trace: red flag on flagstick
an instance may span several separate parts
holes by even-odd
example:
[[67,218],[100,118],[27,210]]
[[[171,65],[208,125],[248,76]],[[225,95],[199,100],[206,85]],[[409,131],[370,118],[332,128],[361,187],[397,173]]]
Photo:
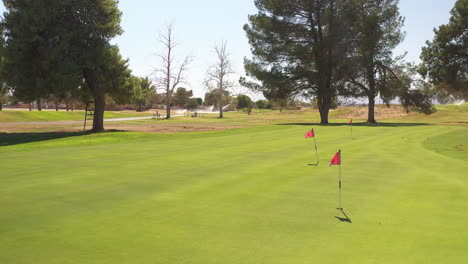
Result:
[[308,131],[305,135],[305,138],[310,138],[315,137],[314,131],[312,130]]
[[352,125],[353,122],[352,119],[348,122],[348,125]]
[[336,165],[341,165],[341,157],[340,152],[337,152],[332,159],[329,165],[329,166]]

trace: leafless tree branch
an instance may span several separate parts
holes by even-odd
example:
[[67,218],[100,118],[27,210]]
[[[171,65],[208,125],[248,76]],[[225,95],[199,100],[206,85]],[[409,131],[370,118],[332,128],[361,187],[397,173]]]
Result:
[[187,55],[181,63],[177,63],[176,56],[174,55],[175,49],[181,44],[175,42],[173,34],[174,28],[173,23],[169,23],[166,27],[165,32],[159,34],[159,41],[162,45],[164,49],[163,53],[155,55],[162,61],[160,67],[155,69],[155,74],[156,76],[155,81],[157,85],[157,89],[165,91],[166,97],[166,109],[167,113],[166,118],[171,118],[171,100],[175,90],[180,84],[185,83],[184,73],[188,70],[190,64],[193,60],[193,58]]

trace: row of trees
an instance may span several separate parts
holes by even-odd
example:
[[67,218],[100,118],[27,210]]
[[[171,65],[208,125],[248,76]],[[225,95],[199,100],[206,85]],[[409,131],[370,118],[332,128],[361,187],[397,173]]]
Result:
[[[430,100],[430,94],[444,94],[467,98],[467,18],[468,0],[458,0],[449,23],[439,28],[433,41],[428,42],[421,55],[422,65],[409,65],[393,54],[393,50],[404,38],[401,29],[405,20],[399,14],[397,0],[254,0],[259,14],[249,16],[249,22],[245,27],[254,58],[245,59],[245,68],[248,78],[241,78],[241,84],[264,95],[270,101],[281,106],[297,95],[316,99],[322,123],[328,123],[328,112],[339,96],[352,97],[366,97],[369,102],[368,122],[376,122],[374,114],[375,97],[380,96],[387,104],[398,97],[407,110],[414,110],[429,114],[435,111]],[[159,55],[162,65],[155,71],[156,79],[154,84],[147,78],[133,77],[128,67],[128,61],[122,58],[118,47],[109,41],[123,32],[120,26],[121,15],[116,0],[34,0],[3,0],[6,10],[1,24],[0,47],[0,106],[11,90],[16,99],[26,102],[46,100],[56,102],[75,100],[94,103],[93,131],[104,131],[103,120],[106,98],[111,97],[116,103],[134,103],[140,111],[145,103],[158,103],[163,100],[167,110],[167,118],[171,117],[171,106],[201,104],[186,90],[177,90],[184,82],[184,75],[193,59],[187,55],[180,60],[175,56],[178,43],[174,40],[172,24],[159,37],[164,50]],[[226,41],[215,46],[216,62],[208,69],[205,84],[209,91],[207,98],[220,109],[220,117],[223,117],[223,107],[231,97],[230,89],[235,85],[230,77],[233,72]],[[159,94],[155,93],[157,88],[163,91]]]
[[[92,131],[104,131],[103,119],[106,101],[109,97],[117,103],[134,103],[140,112],[146,103],[160,103],[161,99],[165,101],[168,119],[172,105],[182,105],[195,107],[202,103],[199,99],[191,98],[191,92],[183,89],[176,90],[184,81],[183,75],[192,60],[189,56],[177,64],[174,50],[178,45],[173,38],[173,29],[171,24],[160,39],[165,51],[159,55],[162,61],[161,66],[156,72],[156,81],[154,85],[148,78],[139,78],[132,75],[128,67],[128,61],[122,58],[118,47],[109,42],[123,32],[120,26],[121,12],[117,9],[118,0],[87,0],[65,1],[39,0],[34,1],[24,0],[3,0],[6,10],[1,26],[0,49],[0,78],[3,82],[0,86],[0,107],[11,94],[18,101],[29,103],[35,101],[40,108],[43,101],[59,103],[74,100],[94,104],[94,117]],[[226,89],[226,82],[221,76],[221,83],[216,88]],[[162,94],[156,94],[156,87],[163,90]],[[221,66],[226,70],[227,65]]]
[[316,98],[321,118],[321,123],[328,124],[328,114],[333,101],[339,96],[350,97],[366,97],[368,101],[368,122],[375,123],[375,97],[380,96],[387,104],[398,98],[407,111],[413,110],[428,114],[434,113],[435,109],[431,103],[429,89],[434,88],[416,73],[419,72],[429,77],[429,82],[439,88],[449,88],[460,93],[466,92],[467,70],[466,48],[468,39],[466,20],[467,0],[458,0],[449,25],[437,29],[435,41],[429,43],[422,53],[423,65],[414,66],[403,62],[403,57],[395,57],[392,50],[403,41],[404,35],[401,29],[405,20],[399,13],[397,0],[308,0],[304,1],[290,0],[254,0],[259,13],[248,17],[250,22],[243,27],[247,34],[253,55],[253,59],[245,59],[245,69],[252,82],[243,77],[240,82],[251,89],[262,93],[267,99],[281,101],[296,95]]

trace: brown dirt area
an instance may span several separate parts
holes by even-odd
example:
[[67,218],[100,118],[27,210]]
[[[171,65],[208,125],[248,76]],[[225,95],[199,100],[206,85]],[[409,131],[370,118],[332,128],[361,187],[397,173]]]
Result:
[[[383,106],[377,106],[375,109],[375,119],[392,119],[404,117],[408,115],[405,111],[403,107],[393,105],[389,107]],[[338,118],[347,119],[351,118],[360,119],[367,119],[368,115],[368,111],[367,107],[354,108],[354,106],[350,111],[333,117]],[[347,108],[343,108],[340,110],[344,110]]]

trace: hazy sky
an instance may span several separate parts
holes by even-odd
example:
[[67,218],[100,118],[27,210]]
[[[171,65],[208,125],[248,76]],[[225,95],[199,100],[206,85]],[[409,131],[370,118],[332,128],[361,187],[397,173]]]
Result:
[[[186,75],[188,83],[185,87],[193,89],[196,96],[202,97],[206,91],[202,83],[208,66],[214,62],[213,48],[216,42],[226,40],[236,72],[240,75],[245,75],[242,65],[244,56],[251,57],[248,41],[242,28],[247,21],[248,15],[257,13],[253,0],[234,0],[230,1],[208,0],[191,1],[187,0],[173,0],[169,1],[151,0],[120,0],[119,7],[123,13],[122,24],[125,33],[114,40],[119,46],[124,57],[129,58],[130,66],[136,76],[151,76],[160,62],[154,54],[162,52],[161,46],[158,41],[158,34],[164,29],[166,24],[172,21],[174,22],[176,41],[181,44],[176,51],[179,56],[192,55],[195,59]],[[433,38],[433,28],[437,27],[448,22],[450,16],[449,12],[453,7],[456,0],[400,0],[400,12],[406,19],[404,30],[407,34],[405,41],[396,49],[395,54],[401,54],[407,51],[406,61],[419,62],[419,55],[424,42]],[[4,10],[3,3],[0,8]]]

